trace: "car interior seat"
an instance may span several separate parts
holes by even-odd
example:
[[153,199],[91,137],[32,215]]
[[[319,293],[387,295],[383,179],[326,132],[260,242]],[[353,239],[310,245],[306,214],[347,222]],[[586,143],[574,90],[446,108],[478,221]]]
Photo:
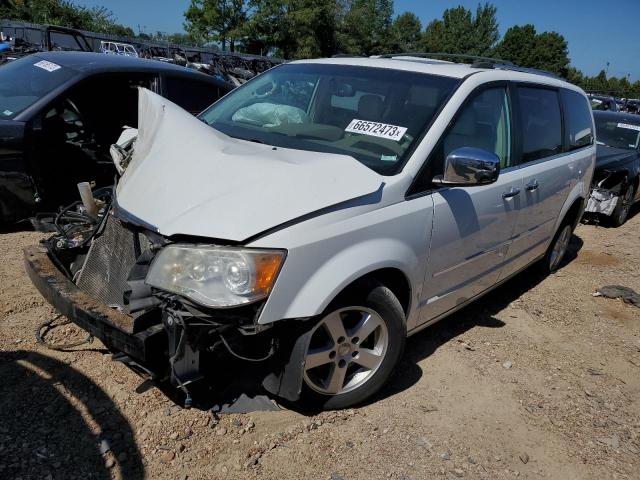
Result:
[[369,94],[365,94],[358,100],[358,118],[362,120],[381,122],[383,121],[382,115],[384,110],[384,102],[380,96]]

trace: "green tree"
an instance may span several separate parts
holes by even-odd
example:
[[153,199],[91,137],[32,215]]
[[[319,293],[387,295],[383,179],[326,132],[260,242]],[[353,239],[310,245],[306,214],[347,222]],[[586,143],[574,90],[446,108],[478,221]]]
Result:
[[533,67],[543,69],[562,76],[566,76],[570,62],[568,55],[568,45],[564,37],[556,32],[543,32],[536,37],[534,64]]
[[395,52],[415,52],[420,50],[421,44],[421,34],[422,26],[418,17],[414,14],[410,12],[404,12],[393,21],[391,28],[391,37],[389,45],[390,49]]
[[473,36],[475,45],[472,49],[475,55],[487,56],[492,54],[493,50],[499,39],[499,34],[497,18],[497,11],[496,7],[486,2],[484,5],[478,5],[473,23]]
[[460,6],[443,11],[442,19],[432,21],[427,27],[422,37],[422,44],[426,51],[464,54],[485,56],[490,54],[499,38],[498,25],[496,17],[496,8],[488,2],[483,5],[479,4],[474,15],[472,11]]
[[428,25],[422,35],[422,43],[423,47],[426,52],[446,52],[444,41],[444,26],[442,20],[433,20]]
[[246,51],[257,53],[265,53],[271,51],[277,55],[286,58],[309,58],[323,56],[330,56],[336,52],[336,33],[340,7],[337,0],[329,0],[322,2],[311,0],[250,0],[251,16],[244,29]]
[[517,25],[510,28],[506,31],[501,41],[496,48],[496,55],[503,59],[508,60],[518,65],[528,67],[533,67],[534,62],[534,51],[536,47],[536,40],[537,34],[534,26],[530,24],[522,26]]
[[[245,39],[244,45],[248,52],[261,54],[275,49],[279,49],[289,41],[290,36],[284,27],[287,15],[287,8],[283,0],[249,0],[249,6],[251,14],[244,26],[243,32]],[[281,51],[278,56],[282,56]]]
[[103,33],[109,33],[119,35],[134,36],[133,30],[116,22],[112,12],[104,7],[87,8],[66,0],[4,0],[0,5],[0,17],[36,23],[57,25]]
[[227,42],[231,51],[235,51],[235,45],[242,37],[243,28],[247,20],[247,8],[244,0],[192,0],[184,14],[185,19],[184,28],[189,34],[201,44],[205,44],[213,41],[220,42],[222,50],[226,50]]
[[563,36],[555,32],[544,32],[539,35],[533,25],[528,24],[523,26],[514,26],[507,30],[501,42],[496,48],[496,54],[502,58],[510,61],[520,66],[545,70],[566,77],[569,73],[568,45]]
[[369,55],[388,53],[389,49],[393,9],[393,0],[349,0],[338,37],[339,50],[343,53]]

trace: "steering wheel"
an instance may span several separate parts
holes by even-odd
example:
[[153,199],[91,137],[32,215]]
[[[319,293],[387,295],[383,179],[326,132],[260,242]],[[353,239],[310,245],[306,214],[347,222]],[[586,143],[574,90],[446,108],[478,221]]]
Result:
[[[60,104],[55,106],[54,110],[57,116],[64,121],[66,133],[76,134],[78,138],[83,138],[87,135],[86,124],[84,117],[76,105],[72,100],[67,98]],[[70,112],[74,115],[69,119],[65,112]]]
[[271,95],[275,92],[277,88],[277,84],[274,80],[270,80],[270,85],[266,84],[260,87],[253,92],[253,96],[260,99],[265,98]]

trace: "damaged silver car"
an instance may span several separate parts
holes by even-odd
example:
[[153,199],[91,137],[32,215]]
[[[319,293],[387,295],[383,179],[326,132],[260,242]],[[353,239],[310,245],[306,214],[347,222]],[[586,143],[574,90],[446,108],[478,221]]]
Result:
[[[343,58],[294,62],[273,68],[238,88],[196,118],[151,91],[141,89],[138,132],[130,132],[112,150],[121,177],[113,190],[84,191],[84,203],[70,208],[58,223],[58,234],[25,252],[26,268],[34,284],[60,312],[95,336],[133,367],[177,387],[188,404],[201,378],[219,378],[228,372],[229,362],[241,362],[243,370],[236,377],[258,376],[258,384],[277,399],[324,408],[344,408],[371,398],[390,378],[401,357],[406,338],[475,300],[535,262],[546,272],[559,268],[588,195],[595,157],[592,118],[585,92],[555,77],[495,62],[455,64],[414,56],[388,56],[384,58]],[[567,115],[569,107],[577,104],[577,114]]]

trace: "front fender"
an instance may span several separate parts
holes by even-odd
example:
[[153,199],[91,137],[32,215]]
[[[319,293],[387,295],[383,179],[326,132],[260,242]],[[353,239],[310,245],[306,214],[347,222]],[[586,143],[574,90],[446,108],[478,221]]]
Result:
[[432,224],[432,202],[430,196],[401,203],[335,223],[330,223],[317,228],[302,224],[300,231],[285,233],[281,239],[297,240],[296,246],[277,243],[276,239],[264,239],[263,245],[276,245],[289,251],[273,290],[260,315],[258,322],[264,325],[281,319],[304,318],[320,315],[333,299],[350,284],[369,273],[385,268],[394,268],[403,273],[408,281],[414,296],[421,292],[427,260]]

